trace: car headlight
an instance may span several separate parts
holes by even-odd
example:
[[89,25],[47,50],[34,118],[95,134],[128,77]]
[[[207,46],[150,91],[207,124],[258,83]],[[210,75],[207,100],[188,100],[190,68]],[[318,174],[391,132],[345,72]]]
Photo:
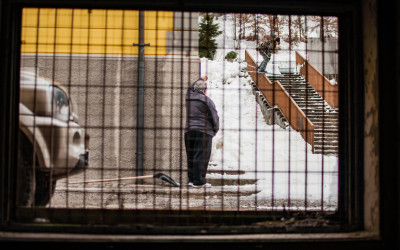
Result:
[[54,100],[52,109],[53,111],[53,117],[64,121],[68,121],[69,119],[69,112],[70,114],[69,106],[69,99],[66,93],[60,88],[54,85],[53,90],[53,100]]

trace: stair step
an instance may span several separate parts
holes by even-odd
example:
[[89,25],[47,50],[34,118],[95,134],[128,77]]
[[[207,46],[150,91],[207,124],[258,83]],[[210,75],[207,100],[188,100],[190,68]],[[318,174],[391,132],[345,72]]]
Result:
[[332,137],[339,137],[339,131],[335,132],[331,132],[335,130],[331,130],[329,131],[327,130],[323,131],[321,130],[314,130],[314,137],[322,138],[325,137],[323,138]]
[[211,184],[213,186],[221,186],[232,185],[239,186],[244,185],[255,184],[257,181],[257,179],[252,179],[234,178],[215,178],[207,176],[206,177],[207,182]]
[[337,156],[339,152],[337,151],[339,150],[314,150],[314,154],[321,154],[329,156],[331,155],[332,156]]
[[314,141],[331,140],[338,140],[339,137],[338,134],[334,134],[330,133],[331,134],[324,134],[322,137],[322,134],[318,134],[314,133]]
[[220,186],[233,185],[237,186],[242,185],[255,184],[257,181],[257,179],[251,178],[246,178],[240,177],[240,175],[244,175],[246,171],[240,170],[218,169],[214,169],[208,168],[206,178],[208,183],[209,183],[213,186]]
[[338,121],[338,118],[334,116],[328,116],[316,113],[312,114],[314,113],[308,112],[304,112],[308,119],[309,118],[312,122],[313,120],[320,121],[328,122],[333,121]]
[[321,103],[325,105],[325,103],[323,99],[318,95],[313,96],[307,95],[298,94],[294,93],[289,93],[292,94],[292,98],[297,99],[298,99],[299,102],[306,103]]
[[304,82],[303,78],[302,78],[298,76],[287,76],[277,75],[273,75],[275,76],[270,76],[267,78],[276,80],[279,79],[277,80],[282,79],[296,79],[303,80]]
[[293,97],[291,98],[296,98],[301,99],[298,101],[309,102],[323,102],[323,99],[317,94],[312,94],[308,93],[308,94],[291,91],[290,93],[288,90],[288,93]]
[[239,170],[233,170],[217,169],[209,169],[208,168],[207,173],[214,174],[218,174],[225,175],[223,174],[232,175],[241,175],[245,174],[245,171]]
[[315,106],[309,105],[305,106],[301,105],[298,105],[303,112],[307,115],[318,114],[319,112],[322,116],[323,113],[326,113],[326,110],[323,109],[319,106]]
[[324,132],[316,130],[314,130],[314,137],[317,138],[322,138],[320,139],[324,138],[333,137],[338,138],[339,134],[338,130],[337,132],[330,132],[324,131]]
[[318,122],[322,123],[322,120],[324,123],[337,122],[338,122],[338,118],[334,117],[326,117],[325,115],[325,117],[321,115],[313,115],[309,113],[305,113],[308,119],[310,119],[314,124],[314,122]]
[[296,75],[288,76],[282,76],[276,75],[278,76],[271,76],[273,77],[285,79],[295,79],[304,80],[301,76],[297,75],[296,77]]
[[338,141],[339,139],[338,135],[329,134],[329,135],[320,136],[316,137],[314,137],[314,142],[323,142],[323,141],[327,142]]
[[296,102],[298,105],[309,106],[316,106],[323,109],[324,108],[328,106],[321,100],[323,99],[318,99],[307,97],[309,98],[304,98],[300,95],[295,95],[291,97],[296,101]]
[[211,184],[213,186],[210,188],[206,188],[186,187],[181,190],[179,188],[166,190],[165,195],[178,195],[183,199],[191,199],[189,200],[197,199],[204,200],[206,196],[213,197],[213,199],[218,199],[230,197],[239,197],[250,196],[258,193],[262,190],[258,189],[256,191],[254,187],[248,188],[242,187],[238,188],[235,185],[233,188],[216,186]]
[[[315,125],[314,130],[316,134],[321,134],[321,136],[325,134],[338,134],[339,129],[338,128],[337,126],[332,126],[320,127],[316,126]],[[332,131],[337,131],[335,132]]]
[[279,81],[282,86],[293,89],[314,89],[311,85],[307,84],[305,83],[307,82],[293,81]]
[[339,135],[338,133],[314,133],[314,139],[315,141],[319,141],[328,140],[329,137],[332,140],[337,139],[338,141]]
[[324,117],[331,118],[336,118],[338,119],[339,114],[336,112],[330,112],[329,110],[317,109],[313,112],[310,112],[310,115],[318,115],[322,116],[323,115]]
[[334,146],[330,145],[314,145],[314,152],[317,151],[332,151],[330,152],[338,151],[339,146],[337,145]]
[[326,123],[328,122],[322,123],[313,122],[315,128],[319,128],[323,129],[325,128],[332,129],[332,127],[336,128],[338,131],[339,127],[339,126],[337,122],[332,121],[331,123]]
[[314,104],[310,103],[306,104],[299,104],[297,103],[300,108],[303,109],[310,110],[312,112],[316,112],[320,110],[321,111],[325,111],[325,107],[323,105],[319,104]]
[[305,88],[309,89],[313,89],[312,87],[306,84],[306,82],[302,81],[297,81],[289,80],[291,81],[281,80],[276,80],[274,81],[279,81],[281,85],[287,87],[287,88],[298,89],[305,89]]
[[337,131],[339,128],[339,126],[336,122],[335,124],[335,120],[332,120],[330,121],[332,125],[330,126],[326,126],[325,124],[329,124],[329,121],[326,121],[326,119],[324,124],[321,123],[317,123],[315,120],[311,119],[309,120],[313,123],[314,127],[314,128],[323,129],[328,128],[335,127]]
[[314,112],[321,111],[327,112],[325,104],[317,103],[309,103],[311,102],[303,103],[305,102],[301,103],[300,101],[300,103],[295,100],[297,99],[294,99],[299,107],[304,108],[309,108],[307,109],[314,108],[312,109],[316,111]]
[[314,142],[319,142],[323,141],[328,142],[337,142],[338,144],[339,137],[337,136],[330,136],[332,137],[324,136],[323,137],[321,136],[319,137],[314,137]]
[[[329,107],[320,99],[315,99],[315,97],[313,96],[308,96],[296,94],[291,94],[291,96],[295,101],[297,104],[302,103],[304,105],[314,103],[316,103],[320,104],[321,107],[324,106]],[[323,105],[322,105],[319,103],[323,103]]]
[[[291,94],[292,98],[296,98],[305,103],[308,102],[323,102],[323,100],[319,95],[313,96],[309,96],[308,94],[308,96],[300,94],[293,93],[287,92]],[[307,99],[304,98],[307,97]]]
[[305,89],[305,88],[309,89],[313,89],[312,87],[308,85],[303,81],[279,81],[281,84],[283,86],[294,89]]
[[318,104],[322,107],[326,106],[325,102],[322,101],[322,99],[317,99],[313,97],[304,98],[303,96],[294,94],[293,93],[292,97],[296,102],[299,106],[300,104],[305,105],[311,104],[313,103]]
[[[322,121],[322,118],[313,117],[307,116],[314,125],[316,125],[317,122]],[[324,118],[324,122],[326,123],[330,123],[330,122],[334,123],[338,121],[337,120],[336,118]],[[318,124],[321,124],[319,127],[322,127],[322,125],[321,123]]]
[[338,133],[339,131],[338,129],[326,128],[320,127],[316,127],[315,126],[314,131],[320,133],[318,132],[323,133],[321,132],[326,133]]
[[327,133],[335,133],[333,132],[331,131],[338,131],[334,134],[338,134],[339,129],[337,128],[339,127],[332,125],[334,126],[323,126],[325,127],[319,126],[314,126],[314,130],[317,134],[321,134],[322,135]]
[[317,140],[319,141],[314,141],[314,146],[317,147],[317,146],[320,147],[338,147],[339,142],[336,140],[325,141],[321,141]]
[[[300,93],[308,91],[306,92],[318,93],[314,90],[316,89],[310,88],[292,88],[291,87],[290,92],[288,88],[285,88],[287,92],[293,93],[297,93],[295,92]],[[285,87],[284,85],[283,87]]]
[[280,80],[280,83],[283,85],[294,87],[303,88],[312,88],[312,86],[308,84],[307,83],[306,81],[297,79],[289,79],[285,80]]
[[334,126],[339,126],[339,123],[338,119],[328,119],[330,120],[322,119],[318,119],[313,122],[313,124],[318,126],[321,127],[328,125],[329,126],[336,125]]
[[291,90],[286,89],[287,93],[289,93],[292,97],[296,97],[300,98],[305,101],[323,101],[318,94],[313,90],[307,90],[307,93],[304,89],[300,90],[291,89]]
[[337,118],[338,120],[338,113],[334,112],[329,112],[326,110],[318,110],[318,109],[313,112],[310,112],[306,115],[316,115],[323,116],[327,118]]
[[338,123],[333,122],[329,123],[326,122],[322,124],[323,123],[319,123],[313,122],[315,128],[322,129],[331,129],[333,128],[337,130],[339,129]]
[[339,125],[338,120],[337,118],[333,117],[314,116],[310,115],[310,114],[305,112],[306,115],[308,119],[310,119],[313,123],[314,125],[318,124],[321,128],[324,124],[336,124],[337,126]]
[[320,102],[325,103],[319,95],[309,95],[311,94],[306,95],[301,93],[296,93],[290,92],[292,93],[287,92],[292,96],[293,99],[297,99],[298,102],[310,103],[311,102]]

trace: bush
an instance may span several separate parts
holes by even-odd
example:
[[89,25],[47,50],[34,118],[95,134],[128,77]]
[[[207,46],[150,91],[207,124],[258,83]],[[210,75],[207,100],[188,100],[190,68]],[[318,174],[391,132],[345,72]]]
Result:
[[199,26],[199,56],[201,57],[205,57],[211,60],[212,60],[216,52],[217,46],[217,44],[214,38],[222,34],[222,31],[219,31],[219,26],[218,24],[214,24],[214,16],[207,14],[205,14],[202,18],[200,23]]
[[229,51],[225,57],[225,59],[231,62],[237,58],[238,53],[235,51],[230,51],[230,53]]

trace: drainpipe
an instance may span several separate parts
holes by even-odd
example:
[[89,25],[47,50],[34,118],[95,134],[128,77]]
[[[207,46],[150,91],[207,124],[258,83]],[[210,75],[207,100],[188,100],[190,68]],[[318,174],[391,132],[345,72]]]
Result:
[[[137,159],[137,163],[136,176],[143,176],[143,143],[144,137],[143,139],[144,125],[144,47],[151,44],[144,44],[144,11],[139,11],[139,44],[133,43],[133,46],[138,46],[139,50],[138,71],[138,78],[137,107],[137,154],[136,152]],[[137,180],[137,184],[142,184],[143,180],[139,179],[141,180]]]

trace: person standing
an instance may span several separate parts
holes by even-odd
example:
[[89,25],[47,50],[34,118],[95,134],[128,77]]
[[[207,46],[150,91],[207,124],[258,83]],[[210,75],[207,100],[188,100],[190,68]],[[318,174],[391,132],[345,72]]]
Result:
[[261,72],[266,72],[266,67],[268,63],[270,60],[272,52],[275,50],[276,46],[280,44],[280,39],[281,38],[277,37],[275,39],[260,43],[256,50],[260,52],[260,53],[263,57],[263,61],[261,63],[258,67],[258,71]]
[[214,102],[206,95],[207,87],[207,76],[203,76],[192,84],[190,86],[186,94],[186,121],[184,133],[186,153],[187,154],[188,172],[189,186],[196,187],[211,187],[211,184],[206,183],[206,174],[211,154],[212,144],[212,138],[215,136],[219,129],[219,117]]

